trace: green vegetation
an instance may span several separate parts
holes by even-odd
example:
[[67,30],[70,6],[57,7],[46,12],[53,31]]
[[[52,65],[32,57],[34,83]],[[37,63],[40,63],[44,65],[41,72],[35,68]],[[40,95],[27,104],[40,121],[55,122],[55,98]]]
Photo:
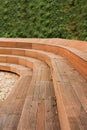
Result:
[[74,39],[87,40],[87,0],[1,0],[0,3],[0,37],[30,37],[49,38],[53,37],[58,38],[58,37],[63,38]]

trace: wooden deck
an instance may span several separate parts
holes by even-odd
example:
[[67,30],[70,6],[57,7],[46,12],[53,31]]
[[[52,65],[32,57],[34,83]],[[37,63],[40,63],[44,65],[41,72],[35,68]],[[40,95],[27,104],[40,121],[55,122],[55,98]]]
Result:
[[4,70],[14,72],[21,76],[20,77],[16,84],[14,88],[6,100],[0,102],[0,130],[87,130],[87,53],[83,51],[71,48],[70,46],[58,45],[52,45],[45,43],[46,44],[41,43],[37,43],[21,42],[21,40],[15,42],[14,40],[12,41],[5,41],[0,43],[0,70]]

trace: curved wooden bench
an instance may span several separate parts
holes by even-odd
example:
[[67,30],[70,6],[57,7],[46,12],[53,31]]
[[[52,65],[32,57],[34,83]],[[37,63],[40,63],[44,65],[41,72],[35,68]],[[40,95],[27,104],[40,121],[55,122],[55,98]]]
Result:
[[[60,57],[60,58],[55,57],[57,56],[53,56],[49,53],[50,57],[51,58],[48,57],[46,53],[38,51],[27,51],[25,52],[24,50],[19,52],[16,48],[16,50],[12,52],[15,55],[21,55],[34,57],[44,61],[45,62],[50,66],[53,80],[54,84],[55,91],[57,100],[59,116],[60,118],[61,129],[66,130],[72,130],[87,129],[86,120],[87,122],[86,113],[87,109],[86,98],[86,87],[87,83],[73,68],[69,66],[65,60]],[[17,43],[13,45],[13,43],[7,43],[9,44],[5,46],[13,47],[22,48],[31,48],[39,50],[49,51],[50,52],[61,55],[67,59],[68,59],[69,63],[70,61],[74,67],[87,79],[87,54],[80,51],[78,51],[75,49],[70,48],[62,46],[58,46],[43,44],[35,44],[33,43],[29,45],[28,43]],[[20,61],[21,64],[26,65],[26,64],[22,58]],[[7,61],[11,61],[13,59],[9,58],[8,57]],[[14,57],[14,62],[15,64],[16,60]],[[31,63],[29,66],[33,67],[32,66]],[[78,80],[77,78],[78,76]],[[70,98],[70,102],[69,100]],[[52,56],[52,59],[51,57]],[[68,72],[70,73],[67,73]],[[79,86],[81,87],[78,87]]]
[[[57,45],[58,46],[43,44],[38,43],[40,44],[38,44],[32,43],[32,49],[41,50],[48,52],[51,52],[55,54],[60,55],[66,58],[72,65],[76,70],[77,68],[78,73],[79,71],[81,75],[86,79],[87,79],[87,72],[86,74],[87,70],[87,54],[81,51],[68,47]],[[6,54],[10,53],[14,54],[18,54],[19,52],[19,56],[20,54],[23,55],[24,55],[24,50],[22,49],[18,52],[17,53],[17,48],[15,51],[16,46],[17,47],[15,43],[15,46],[14,51],[8,50],[9,49],[5,49],[7,50],[6,53]],[[19,44],[21,48],[22,44],[24,47],[24,43],[17,43],[17,45]],[[1,51],[2,54],[4,51],[3,49],[5,48],[1,48],[0,52]],[[26,47],[26,43],[25,42],[25,47],[23,48],[28,48],[30,47]],[[9,46],[11,46],[10,42],[9,44],[8,42]],[[28,43],[27,44],[28,46]],[[7,46],[8,48],[8,45]]]
[[[79,99],[81,101],[82,105],[79,104],[79,101],[78,101],[78,107],[77,108],[80,108],[81,106],[84,107],[83,110],[84,111],[83,114],[81,113],[81,115],[84,115],[81,117],[81,119],[79,119],[77,118],[78,116],[76,115],[76,117],[74,117],[74,115],[73,115],[73,110],[71,112],[72,113],[72,117],[74,117],[74,118],[72,118],[69,116],[70,113],[68,113],[68,111],[67,111],[67,106],[68,106],[68,110],[74,107],[75,110],[77,109],[72,105],[72,102],[70,107],[70,102],[68,103],[68,105],[66,106],[65,101],[68,102],[68,99],[66,98],[66,100],[65,100],[65,96],[62,95],[67,95],[67,92],[64,90],[64,88],[62,89],[62,87],[59,86],[66,86],[66,84],[69,86],[67,87],[69,92],[70,87],[72,88],[72,84],[68,82],[72,82],[73,81],[73,77],[71,79],[67,80],[69,77],[67,76],[67,78],[65,78],[66,77],[64,74],[64,73],[67,73],[67,71],[64,70],[64,71],[61,72],[61,71],[58,70],[62,70],[64,68],[64,65],[66,65],[66,68],[68,69],[68,71],[70,71],[70,73],[72,72],[73,74],[76,73],[74,76],[76,76],[76,74],[79,76],[78,73],[75,70],[73,70],[74,69],[69,67],[69,65],[66,64],[66,61],[64,61],[64,59],[60,57],[58,58],[58,56],[53,55],[51,53],[45,53],[41,51],[38,51],[37,52],[33,50],[28,50],[27,52],[25,52],[25,55],[26,55],[26,53],[27,53],[27,56],[31,56],[36,58],[38,58],[48,63],[51,68],[51,72],[53,76],[52,77],[53,77],[54,85],[55,86],[55,93],[56,93],[57,103],[58,104],[59,117],[60,117],[61,127],[63,130],[67,129],[68,130],[68,129],[71,129],[74,130],[75,129],[75,127],[77,128],[80,129],[80,128],[83,129],[83,128],[86,128],[86,124],[85,125],[81,123],[81,121],[83,119],[87,120],[85,116],[86,115],[86,112],[85,113],[87,107],[85,106],[85,102],[83,102],[83,100],[81,98],[80,94],[82,93],[83,96],[82,98],[84,97],[84,101],[86,100],[86,97],[84,96],[84,92],[83,91],[78,91],[79,90],[79,88],[76,89],[75,87],[74,90],[72,89],[77,101],[79,96],[80,99]],[[72,96],[72,99],[75,105],[76,104],[76,102],[73,96]],[[83,81],[83,83],[85,83],[86,84],[85,80],[82,77],[79,77]],[[61,65],[60,65],[59,69],[58,68],[58,64],[61,63]],[[65,78],[64,81],[62,80],[62,76]],[[80,82],[78,81],[77,84],[79,83],[80,86]],[[74,119],[71,122],[70,119]],[[74,122],[75,126],[73,126],[73,122]],[[49,57],[47,57],[47,54],[48,54]],[[63,74],[62,76],[60,75]],[[58,61],[58,63],[56,63]],[[70,68],[68,69],[68,67]],[[75,86],[77,86],[76,84]],[[79,110],[81,112],[81,110]],[[67,116],[69,116],[68,118]],[[80,124],[78,122],[80,122]],[[65,64],[64,63],[65,62]],[[61,66],[61,65],[63,65]],[[64,84],[64,83],[66,83]],[[69,94],[69,95],[71,95]],[[62,101],[60,102],[60,101]],[[75,121],[77,121],[75,122]],[[39,56],[39,57],[38,57]],[[57,64],[57,65],[56,65]],[[63,67],[62,67],[63,66]],[[60,72],[60,73],[59,72]],[[59,73],[59,74],[58,74]],[[71,85],[70,85],[71,84]],[[82,87],[82,86],[81,87]],[[61,88],[61,89],[60,88]],[[64,92],[63,92],[64,91]],[[83,103],[82,102],[83,102]],[[75,113],[74,113],[75,114]]]
[[20,120],[17,130],[26,129],[24,130],[34,129],[38,129],[36,130],[42,129],[42,130],[46,129],[48,130],[55,129],[60,130],[60,127],[57,113],[56,113],[57,111],[55,99],[55,95],[53,90],[53,86],[52,82],[50,78],[50,73],[49,68],[48,66],[43,64],[41,67],[38,63],[39,67],[40,68],[36,67],[38,68],[35,67],[33,79],[32,79],[29,91],[28,91],[27,95],[23,109]]
[[[20,108],[18,111],[17,108],[15,113],[14,109],[13,109],[9,107],[8,106],[8,110],[6,109],[6,105],[5,108],[4,105],[0,111],[1,114],[3,112],[1,120],[2,120],[2,121],[1,123],[3,124],[3,116],[4,112],[2,111],[7,111],[6,113],[9,113],[9,111],[11,112],[10,115],[11,113],[10,120],[9,118],[8,115],[6,121],[8,118],[9,120],[9,122],[16,120],[17,122],[12,124],[11,123],[7,126],[8,125],[3,126],[3,128],[7,128],[12,130],[17,128],[19,118],[20,120],[18,129],[22,129],[19,127],[22,127],[24,129],[26,125],[27,130],[28,128],[29,130],[29,122],[28,120],[24,120],[27,122],[23,125],[21,123],[23,121],[24,117],[25,119],[30,118],[30,120],[34,122],[35,125],[37,119],[38,124],[37,122],[37,128],[39,125],[39,123],[42,118],[40,119],[39,120],[39,114],[37,118],[38,119],[34,118],[32,118],[32,111],[31,109],[30,114],[29,118],[28,115],[26,116],[28,110],[29,112],[29,108],[27,111],[26,106],[27,105],[29,104],[31,107],[31,104],[34,104],[35,101],[35,104],[40,104],[38,105],[36,110],[39,110],[41,113],[40,115],[42,116],[43,115],[44,117],[45,113],[46,112],[48,116],[49,113],[47,111],[50,110],[48,111],[54,115],[50,120],[49,116],[43,118],[47,119],[48,117],[48,122],[47,120],[46,125],[45,127],[44,125],[44,121],[45,121],[44,119],[41,125],[41,128],[44,127],[42,128],[47,127],[45,128],[49,129],[49,121],[51,121],[50,128],[57,128],[55,129],[59,128],[59,123],[57,114],[55,114],[54,108],[57,112],[56,107],[57,106],[53,107],[52,108],[51,104],[54,99],[48,98],[52,95],[50,94],[49,93],[50,88],[49,85],[51,84],[49,80],[50,80],[49,73],[47,72],[49,72],[45,64],[39,61],[36,63],[37,60],[31,58],[18,56],[3,55],[1,56],[0,54],[0,58],[1,62],[6,61],[4,62],[11,63],[9,62],[13,63],[11,62],[18,64],[18,63],[29,67],[30,65],[32,69],[33,67],[33,72],[32,83],[30,84],[32,84],[33,82],[34,95],[30,95],[31,94],[30,92],[30,88],[29,90],[26,98],[25,101],[21,117],[19,116],[21,115],[15,116],[15,114],[17,111],[18,113],[20,109],[20,113],[21,112]],[[32,102],[29,102],[31,96],[32,96],[33,100]],[[47,104],[49,100],[50,106],[48,109]],[[37,113],[37,111],[35,112],[33,116],[35,117],[35,116]],[[33,109],[35,108],[35,105],[33,105],[32,110]],[[38,93],[38,89],[39,87],[40,94]],[[42,112],[42,108],[44,109],[45,108],[44,112],[43,110]],[[47,90],[45,93],[45,89],[47,88]],[[19,98],[18,96],[18,99],[21,99],[21,97]],[[31,90],[32,89],[32,85],[31,86]],[[37,94],[39,94],[39,98],[38,96]],[[19,104],[21,102],[20,100]],[[40,87],[41,84],[41,89]],[[42,94],[43,91],[43,96]],[[46,103],[46,108],[45,106]],[[39,69],[38,67],[39,65]],[[43,88],[42,86],[43,84]],[[35,86],[35,90],[34,88]],[[14,96],[13,94],[12,96]],[[4,108],[4,110],[2,109]],[[21,126],[19,125],[21,124]],[[45,86],[47,87],[44,87]],[[30,123],[31,125],[31,122]]]
[[32,72],[31,69],[28,68],[20,65],[8,63],[0,63],[0,70],[10,71],[11,72],[15,73],[21,77],[25,75],[28,75],[32,76]]
[[12,43],[10,42],[15,43],[19,43],[17,42],[24,43],[41,43],[39,44],[43,43],[42,44],[57,45],[69,46],[70,47],[75,48],[84,52],[87,52],[87,41],[73,40],[66,39],[56,38],[0,38],[0,43],[2,44],[6,44],[6,42],[9,43],[7,42]]
[[[28,75],[32,76],[32,71],[30,69],[20,65],[7,63],[0,63],[0,70],[6,71],[10,72],[15,73],[20,76],[19,77],[19,78],[17,82],[21,81],[19,80],[22,79],[22,77],[26,76],[24,75]],[[3,104],[3,101],[0,101],[0,107],[2,102]],[[15,84],[15,86],[16,86],[16,85]]]
[[[27,76],[25,77],[30,76],[30,80],[31,79],[32,73],[31,69],[28,68],[20,65],[7,63],[0,63],[0,70],[2,70],[12,72],[17,74],[18,76],[19,74],[19,78],[16,84],[18,84],[20,84],[20,80],[22,80],[25,76]],[[19,87],[16,85],[15,86],[14,88],[12,94],[14,91],[15,90]],[[10,95],[9,94],[9,96],[10,96]],[[3,100],[3,102],[4,102],[4,101]]]
[[[14,126],[13,130],[14,128],[15,130],[16,124],[17,126],[18,121],[20,118],[21,113],[25,99],[27,90],[29,88],[29,84],[31,80],[32,72],[31,70],[27,68],[20,65],[7,63],[0,63],[0,70],[3,70],[13,72],[19,75],[20,75],[20,77],[18,81],[16,82],[15,87],[14,87],[9,95],[6,100],[5,100],[1,102],[0,103],[0,130],[5,129],[10,130],[10,129],[12,130],[12,128],[10,128],[8,127]],[[8,121],[13,121],[11,120],[15,119],[13,120],[17,122],[12,124],[10,123],[12,122],[8,123]],[[5,123],[7,124],[4,124]]]
[[51,52],[55,54],[60,55],[67,59],[72,65],[76,70],[77,68],[78,73],[79,71],[80,73],[83,77],[87,79],[87,72],[86,74],[87,70],[87,53],[82,52],[78,50],[72,48],[59,45],[53,46],[55,45],[50,45],[44,44],[46,45],[42,44],[32,44],[32,48],[34,49],[46,51]]

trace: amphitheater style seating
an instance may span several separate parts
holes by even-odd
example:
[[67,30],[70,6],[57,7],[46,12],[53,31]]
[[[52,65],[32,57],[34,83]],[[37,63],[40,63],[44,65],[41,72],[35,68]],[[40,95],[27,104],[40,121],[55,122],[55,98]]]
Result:
[[0,130],[87,130],[87,55],[86,51],[83,51],[74,47],[57,44],[55,43],[48,44],[46,39],[46,42],[34,42],[34,40],[27,40],[23,41],[22,39],[3,39],[0,43],[0,70],[3,70],[13,72],[20,76],[19,80],[16,82],[15,86],[5,101],[0,101]]

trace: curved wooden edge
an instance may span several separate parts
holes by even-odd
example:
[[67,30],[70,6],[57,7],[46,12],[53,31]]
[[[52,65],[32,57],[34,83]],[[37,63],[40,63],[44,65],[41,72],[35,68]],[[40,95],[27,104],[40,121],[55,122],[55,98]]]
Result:
[[[13,73],[17,73],[15,74],[19,75],[19,78],[14,86],[15,86],[13,89],[14,92],[15,87],[17,86],[18,88],[17,84],[20,84],[20,80],[21,80],[26,76],[30,76],[31,78],[32,74],[32,71],[30,69],[20,65],[7,63],[0,63],[0,70],[8,71]],[[11,94],[10,93],[6,100],[7,101]],[[1,101],[1,103],[6,101],[4,100],[5,101]],[[12,92],[12,93],[13,93],[13,92]]]
[[43,50],[47,52],[51,52],[55,54],[63,56],[66,60],[68,60],[77,71],[80,72],[81,75],[86,79],[87,79],[87,72],[86,74],[87,70],[87,54],[76,50],[77,49],[68,48],[70,47],[56,46],[50,45],[44,44],[46,45],[40,44],[32,44],[32,48],[35,49],[39,50]]
[[[29,88],[29,81],[28,77],[24,76],[26,77],[23,76],[23,78],[19,80],[21,81],[15,85],[19,88],[15,88],[16,92],[16,93],[13,91],[7,100],[2,106],[2,108],[0,110],[0,114],[4,115],[2,114],[6,115],[7,119],[8,118],[8,114],[12,115],[11,116],[11,118],[9,120],[10,122],[13,115],[14,117],[14,114],[16,114],[18,121],[21,117],[20,118],[21,114],[21,113],[23,109],[23,106],[20,106],[21,105],[20,101],[21,102],[23,103],[22,105],[24,104],[25,101],[23,101],[27,99],[25,98],[24,100],[24,96],[23,96],[25,92],[25,90],[26,88],[25,87],[27,84],[27,88]],[[0,63],[3,64],[10,64],[10,63],[23,65],[29,67],[31,67],[31,70],[33,67],[33,73],[32,77],[33,81],[32,81],[33,83],[35,79],[38,83],[39,81],[42,82],[45,80],[47,80],[47,78],[44,74],[44,72],[46,68],[46,67],[43,62],[42,64],[40,61],[30,58],[18,56],[13,56],[7,55],[1,56],[0,54],[0,59],[3,59],[0,61],[6,61],[6,63]],[[39,68],[40,71],[38,71],[42,73],[39,74],[39,72],[37,76],[37,73]],[[19,89],[20,90],[22,91],[21,95],[20,93]],[[3,120],[3,116],[2,118],[1,122]],[[15,103],[14,105],[14,101],[15,99]],[[26,91],[27,93],[29,90]],[[26,82],[26,85],[25,83],[23,82]],[[43,72],[43,77],[42,75]],[[23,88],[20,87],[22,86]],[[12,102],[11,100],[12,97]],[[18,109],[17,107],[18,104]],[[10,127],[9,130],[11,129]],[[44,67],[44,71],[43,69]],[[12,123],[11,125],[13,125]]]
[[[63,130],[67,130],[65,129],[69,130],[70,129],[68,119],[66,115],[66,111],[63,109],[65,109],[63,104],[63,100],[60,100],[61,98],[61,92],[59,95],[59,88],[58,90],[59,87],[57,85],[57,81],[58,80],[54,81],[55,77],[55,73],[54,75],[51,76],[53,76],[54,86],[55,91],[56,95],[57,102],[59,114],[59,116],[61,124],[61,128],[63,128]],[[43,51],[42,55],[39,51],[39,53],[35,51],[31,51],[33,50],[29,51],[29,54],[28,52],[25,52],[25,55],[27,53],[27,56],[30,56],[35,58],[39,58],[45,62],[49,65],[51,69],[51,73],[53,73],[55,68],[52,66],[52,63],[51,58],[54,59],[58,58],[54,55],[52,53],[51,56],[48,52],[47,55],[45,52],[45,55]],[[22,63],[23,62],[23,65],[25,64],[25,66],[27,66],[29,62],[30,62],[28,58],[26,60],[26,56],[25,58],[22,56],[17,56],[7,55],[3,55],[1,56],[0,54],[0,60],[2,56],[3,58],[1,59],[5,60],[3,59],[8,59],[4,62],[16,62],[18,64],[22,64]],[[20,61],[21,59],[22,61],[22,62],[21,62],[17,62]],[[36,67],[34,66],[35,71],[36,69]],[[60,59],[62,58],[60,57],[59,57]],[[62,117],[63,115],[64,117],[65,118]],[[61,101],[61,103],[59,102]],[[63,127],[62,125],[63,123]],[[39,64],[40,66],[40,63]]]
[[32,75],[31,70],[30,69],[20,65],[7,63],[0,63],[0,70],[8,71],[11,72],[15,73],[21,77],[24,75],[30,75],[28,74]]
[[[20,77],[16,83],[14,87],[11,91],[11,92],[8,96],[4,101],[0,101],[0,126],[1,130],[3,126],[3,128],[5,127],[6,129],[12,130],[13,129],[8,127],[10,126],[8,124],[7,128],[4,126],[6,126],[6,124],[3,124],[4,117],[4,115],[7,121],[5,122],[8,122],[8,119],[10,123],[13,118],[15,115],[15,120],[19,121],[17,120],[21,118],[20,117],[22,110],[23,106],[26,96],[27,91],[29,88],[29,86],[31,82],[32,73],[31,69],[23,66],[22,65],[14,64],[7,62],[9,63],[2,63],[4,62],[0,63],[0,70],[3,70],[13,72],[19,75],[20,75]],[[14,123],[10,125],[13,127],[14,125]],[[10,120],[9,118],[8,114],[9,116],[10,114]],[[18,121],[17,123],[15,123],[17,126]],[[15,127],[17,127],[16,125]]]
[[[87,65],[86,56],[84,56],[85,58],[80,57],[80,53],[78,57],[77,53],[79,53],[77,50],[75,55],[75,53],[71,52],[71,50],[68,50],[64,48],[58,47],[57,50],[55,46],[51,48],[52,47],[47,46],[46,49],[47,49],[46,52],[40,50],[35,50],[31,49],[33,50],[27,49],[21,49],[13,48],[15,49],[9,48],[0,48],[0,54],[9,54],[16,55],[25,56],[29,56],[29,52],[30,54],[30,56],[33,57],[37,58],[41,60],[43,60],[43,57],[40,56],[40,53],[46,55],[45,58],[46,61],[47,58],[47,54],[46,54],[47,50],[49,52],[51,52],[57,55],[60,55],[66,58],[78,72],[87,80],[87,72],[86,74],[87,70]],[[32,50],[34,54],[35,52],[36,51],[36,57],[33,53],[32,55],[31,52]],[[50,55],[52,54],[50,53],[49,53]],[[38,49],[38,46],[37,47]]]
[[28,42],[21,42],[23,41],[19,42],[14,42],[9,41],[5,42],[2,42],[4,43],[0,42],[0,47],[6,47],[17,48],[30,49],[34,49],[41,50],[50,51],[51,53],[50,48],[55,47],[56,47],[55,51],[57,51],[58,48],[63,48],[72,52],[73,53],[74,53],[79,56],[83,58],[82,59],[86,60],[87,62],[87,53],[84,51],[79,50],[75,48],[73,48],[69,46],[59,45],[61,44],[58,45],[54,43],[53,45],[53,43],[49,44],[45,43],[39,43],[35,42],[37,43],[31,42],[32,43]]
[[[21,81],[24,82],[22,81],[26,82],[23,80],[22,79],[27,76],[30,77],[31,77],[31,74],[29,74],[29,70],[24,70],[24,69],[20,71],[19,69],[18,71],[18,67],[16,68],[14,68],[15,66],[15,64],[17,64],[19,65],[17,66],[21,65],[32,69],[33,71],[33,73],[36,69],[37,68],[38,70],[38,66],[41,67],[39,66],[44,67],[44,64],[43,64],[39,61],[35,59],[31,58],[28,58],[27,56],[27,58],[19,56],[15,56],[5,55],[0,55],[0,61],[2,65],[3,63],[5,63],[3,64],[8,63],[8,66],[1,65],[1,69],[11,71],[15,71],[13,72],[23,75],[20,77],[20,82],[19,80],[18,84],[22,82]],[[13,64],[14,64],[14,67],[13,66],[13,65],[9,66],[9,64]],[[36,76],[37,78],[37,73]],[[16,86],[18,86],[17,84]],[[32,77],[33,79],[33,76]],[[16,90],[16,87],[15,88]]]
[[66,39],[56,38],[43,38],[45,39],[41,38],[0,38],[0,43],[3,44],[1,45],[6,44],[6,42],[9,43],[11,42],[16,43],[20,42],[21,43],[37,43],[42,44],[57,45],[61,45],[70,47],[75,48],[84,52],[87,52],[87,41],[73,40]]
[[[39,52],[37,51],[38,52],[34,51],[30,50],[32,51],[26,52],[25,50],[25,57],[26,55],[29,56],[36,58],[40,58],[39,59],[44,61],[51,67],[52,66],[51,61],[51,57],[50,56],[47,56],[47,54],[43,52],[42,55],[39,50]],[[8,61],[12,62],[25,65],[25,66],[29,65],[25,63],[28,63],[28,58],[24,57],[26,58],[18,56],[20,57],[17,58],[21,60],[19,60],[18,61],[16,56],[10,56],[8,54],[6,59],[2,58],[5,62],[10,62]],[[67,120],[67,116],[64,115],[66,115],[66,114],[63,107],[64,106],[60,105],[59,104],[58,102],[58,106],[59,110],[60,109],[61,112],[60,113],[62,112],[64,117],[65,117],[65,122],[64,119],[62,119],[63,118],[60,114],[61,117],[62,122],[63,126],[63,130],[67,130],[65,129],[70,130],[70,128],[69,124]],[[58,91],[55,91],[56,92],[56,96],[58,96],[58,92],[60,90],[56,90]],[[53,55],[51,55],[53,59],[54,57],[54,59],[57,58]],[[5,57],[5,55],[1,56],[0,57]],[[62,108],[60,108],[59,107],[60,106],[62,106]],[[56,84],[54,84],[55,86],[56,88]],[[12,60],[13,58],[13,62]],[[56,80],[55,82],[57,82]]]

